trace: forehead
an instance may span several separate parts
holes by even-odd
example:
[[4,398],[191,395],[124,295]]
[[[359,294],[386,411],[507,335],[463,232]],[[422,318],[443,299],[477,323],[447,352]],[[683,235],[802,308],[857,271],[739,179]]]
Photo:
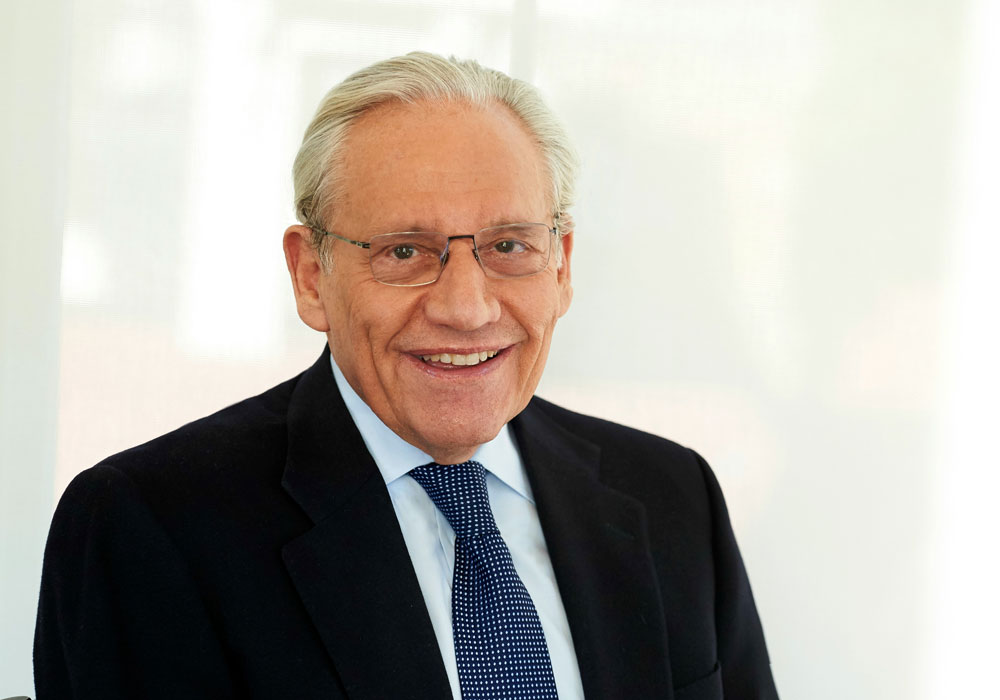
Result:
[[516,221],[548,219],[549,183],[540,150],[518,118],[504,105],[477,106],[447,101],[425,101],[412,104],[392,103],[376,107],[361,117],[350,129],[343,152],[341,198],[335,220],[374,231],[419,225],[425,227],[470,227]]

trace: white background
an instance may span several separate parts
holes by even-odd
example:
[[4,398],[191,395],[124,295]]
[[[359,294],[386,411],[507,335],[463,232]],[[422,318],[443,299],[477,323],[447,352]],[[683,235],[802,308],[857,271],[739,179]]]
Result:
[[540,394],[573,408],[648,429],[697,448],[713,464],[724,486],[765,627],[779,690],[785,698],[899,700],[986,697],[998,647],[998,413],[1000,184],[999,5],[988,0],[658,0],[481,0],[477,2],[266,0],[0,0],[0,478],[0,616],[0,697],[31,692],[30,649],[43,540],[56,498],[74,474],[102,458],[282,381],[312,363],[324,341],[296,318],[280,248],[282,230],[292,221],[290,168],[299,139],[322,93],[349,73],[376,60],[419,48],[473,58],[536,83],[566,122],[583,158],[574,262],[575,304],[559,327]]

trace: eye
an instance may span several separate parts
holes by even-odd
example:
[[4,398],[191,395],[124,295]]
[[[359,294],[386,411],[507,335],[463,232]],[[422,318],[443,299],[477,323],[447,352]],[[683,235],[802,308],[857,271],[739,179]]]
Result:
[[409,259],[416,254],[416,249],[411,245],[397,245],[392,249],[391,253],[393,257],[399,260],[404,260]]
[[513,239],[506,239],[495,242],[493,245],[495,251],[502,254],[510,254],[522,252],[526,251],[526,246],[523,242]]

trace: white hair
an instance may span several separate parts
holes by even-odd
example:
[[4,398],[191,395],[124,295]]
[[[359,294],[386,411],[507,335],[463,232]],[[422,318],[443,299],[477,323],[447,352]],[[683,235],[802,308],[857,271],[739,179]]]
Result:
[[370,109],[388,102],[413,103],[424,100],[453,100],[483,107],[499,104],[506,106],[518,117],[539,148],[547,168],[551,184],[550,196],[556,226],[560,234],[572,233],[572,221],[567,211],[573,202],[578,158],[562,125],[545,103],[536,87],[496,70],[484,67],[472,60],[463,60],[422,52],[415,52],[378,62],[351,75],[327,93],[306,130],[293,166],[295,207],[298,221],[314,229],[313,243],[320,251],[324,266],[330,265],[321,240],[327,237],[315,230],[324,228],[340,193],[339,167],[346,138],[351,125]]

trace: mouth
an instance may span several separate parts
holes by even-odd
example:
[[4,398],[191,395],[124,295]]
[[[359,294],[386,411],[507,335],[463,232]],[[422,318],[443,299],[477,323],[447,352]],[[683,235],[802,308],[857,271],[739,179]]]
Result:
[[488,362],[498,355],[502,350],[485,350],[481,351],[468,353],[442,353],[423,355],[418,356],[426,364],[431,364],[435,366],[473,366],[482,363]]

